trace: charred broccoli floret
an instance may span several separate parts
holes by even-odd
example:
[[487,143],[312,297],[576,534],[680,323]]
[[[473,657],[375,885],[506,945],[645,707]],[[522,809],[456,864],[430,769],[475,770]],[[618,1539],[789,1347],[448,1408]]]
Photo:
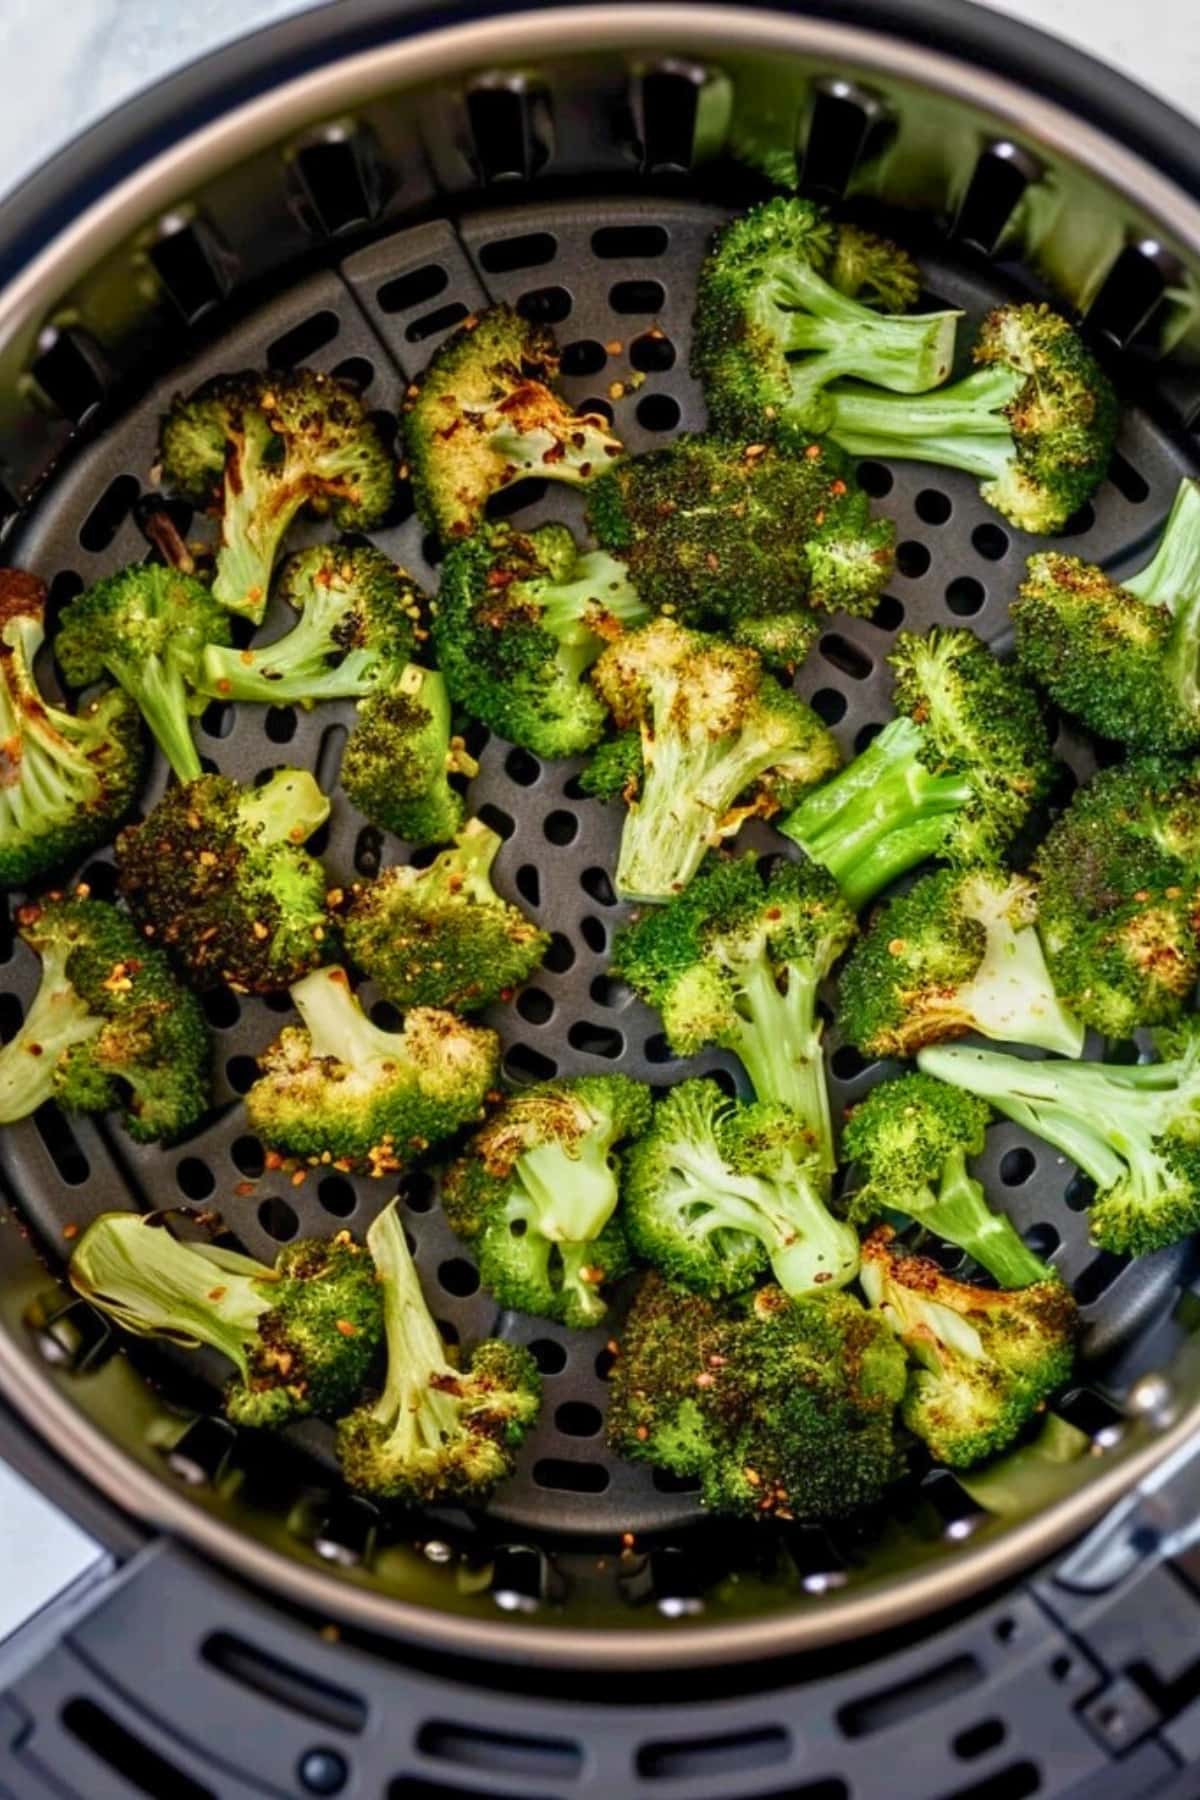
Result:
[[477,529],[490,496],[516,481],[530,476],[577,485],[591,481],[624,452],[607,419],[598,413],[575,414],[556,389],[559,358],[552,332],[525,320],[505,304],[468,319],[436,351],[421,378],[408,390],[404,407],[404,435],[417,507],[426,526],[448,543]]
[[329,814],[329,802],[307,771],[281,769],[259,788],[245,788],[225,777],[211,774],[170,790],[144,821],[123,831],[116,841],[116,856],[121,891],[147,935],[176,955],[193,984],[202,988],[226,982],[240,992],[265,993],[283,988],[329,957],[331,927],[326,904],[326,878],[321,863],[302,846]]
[[418,847],[452,839],[463,820],[464,800],[448,779],[453,773],[474,777],[479,766],[452,730],[450,699],[441,673],[409,664],[390,688],[370,694],[359,704],[357,720],[341,758],[340,783],[347,797],[369,821]]
[[1027,879],[1003,871],[979,868],[965,871],[946,869],[929,874],[883,907],[841,973],[839,1019],[845,1038],[868,1057],[911,1056],[923,1045],[972,1032],[1003,1042],[1029,1044],[1073,1058],[1082,1052],[1084,1031],[1056,995],[1038,937],[1036,889]]
[[0,569],[0,887],[23,886],[87,853],[110,838],[137,792],[144,764],[137,710],[122,688],[111,689],[76,714],[47,700],[39,688],[34,661],[44,640],[45,584],[17,569]]
[[372,1224],[366,1240],[380,1281],[388,1357],[385,1384],[376,1403],[362,1405],[339,1421],[336,1449],[347,1484],[379,1501],[411,1505],[484,1501],[498,1483],[512,1472],[514,1453],[537,1418],[541,1400],[541,1378],[528,1348],[496,1339],[481,1342],[464,1360],[452,1362],[427,1306],[394,1200]]
[[68,1110],[86,1112],[120,1111],[127,1133],[138,1142],[174,1140],[200,1120],[210,1105],[209,1034],[199,1002],[176,981],[162,952],[147,946],[130,920],[109,903],[84,896],[52,898],[18,910],[20,935],[42,960],[40,985],[19,1030],[0,1052],[0,1124],[23,1119],[52,1098]]
[[833,737],[810,707],[764,672],[754,651],[681,627],[665,616],[616,640],[596,663],[592,678],[621,730],[637,727],[641,741],[641,780],[629,800],[616,872],[617,891],[625,899],[660,902],[679,894],[696,873],[707,850],[735,834],[747,817],[770,815],[837,768],[841,759]]
[[714,864],[666,909],[650,912],[618,935],[613,952],[612,969],[660,1011],[670,1046],[677,1056],[692,1056],[711,1044],[735,1052],[745,1067],[758,1100],[779,1103],[799,1115],[812,1135],[817,1163],[828,1172],[836,1166],[817,1006],[818,989],[855,933],[855,920],[829,877],[812,863],[780,861],[764,881],[753,855]]
[[98,582],[71,601],[62,614],[54,649],[69,684],[82,688],[110,675],[136,704],[179,781],[191,781],[201,774],[200,758],[192,736],[189,714],[203,706],[191,697],[198,664],[206,643],[229,644],[230,618],[202,584],[193,577],[161,565],[139,563]]
[[259,623],[265,610],[274,564],[287,529],[302,506],[331,517],[338,529],[360,531],[381,525],[392,505],[395,491],[395,468],[378,429],[353,390],[326,374],[300,368],[289,372],[245,373],[214,379],[187,397],[178,396],[161,422],[160,453],[161,476],[170,488],[217,513],[221,530],[213,592],[220,605]]
[[293,985],[290,995],[304,1023],[286,1027],[259,1059],[260,1075],[245,1097],[247,1121],[269,1146],[295,1157],[384,1176],[402,1168],[426,1148],[478,1116],[498,1074],[498,1042],[494,1032],[464,1023],[450,1013],[430,1008],[413,1008],[400,1032],[382,1030],[365,1015],[341,967],[318,969]]
[[169,1233],[161,1216],[116,1212],[101,1215],[87,1228],[74,1250],[67,1273],[76,1291],[128,1332],[192,1348],[207,1345],[234,1363],[237,1373],[225,1393],[225,1412],[237,1425],[275,1429],[310,1415],[337,1416],[356,1399],[383,1335],[380,1289],[371,1256],[344,1231],[331,1241],[304,1238],[280,1249],[273,1269],[245,1255],[215,1245],[180,1241]]
[[924,1074],[916,1073],[880,1083],[847,1116],[842,1152],[857,1168],[860,1179],[849,1196],[848,1215],[859,1226],[869,1226],[894,1211],[908,1216],[936,1238],[960,1247],[1005,1287],[1021,1287],[1054,1278],[1054,1271],[1027,1247],[1006,1215],[991,1212],[981,1183],[968,1171],[967,1158],[983,1153],[989,1110],[986,1102]]
[[324,544],[306,549],[286,560],[275,591],[299,615],[297,623],[273,642],[249,650],[211,645],[204,651],[197,679],[204,692],[224,700],[310,707],[318,701],[361,697],[392,684],[404,668],[413,648],[415,623],[426,598],[414,581],[384,554],[370,545],[349,546]]
[[483,723],[509,741],[549,758],[572,755],[595,744],[605,724],[605,710],[584,677],[612,637],[649,616],[621,564],[604,552],[580,553],[568,528],[552,523],[528,532],[498,523],[453,546],[444,561],[434,620],[434,636],[439,662],[453,698]]
[[371,882],[353,887],[344,916],[344,941],[349,958],[377,983],[385,998],[402,1008],[416,1005],[441,1006],[470,1012],[508,995],[542,962],[550,936],[526,917],[518,906],[501,898],[491,883],[491,869],[502,839],[479,820],[472,820],[458,833],[453,847],[441,853],[427,869],[393,865]]
[[898,398],[851,385],[826,391],[829,415],[822,428],[851,455],[872,458],[906,458],[964,470],[980,479],[982,497],[1022,530],[1040,534],[1058,532],[1103,481],[1116,438],[1119,407],[1110,381],[1070,324],[1047,306],[1031,304],[1003,306],[985,318],[972,354],[978,369],[957,383],[920,398]]
[[1164,1032],[1159,1046],[1165,1060],[1135,1064],[1035,1061],[960,1046],[925,1049],[918,1059],[922,1071],[977,1095],[1022,1127],[1055,1146],[1093,1182],[1097,1193],[1088,1213],[1092,1239],[1113,1253],[1137,1256],[1178,1241],[1200,1228],[1200,1028],[1191,1020],[1187,1026]]
[[[869,258],[843,258],[837,286],[830,280],[838,231],[827,210],[805,199],[780,196],[764,203],[720,229],[701,271],[694,328],[693,369],[703,383],[711,420],[729,435],[777,433],[802,439],[828,428],[831,409],[825,391],[836,378],[848,376],[911,396],[944,383],[953,365],[957,311],[905,316],[882,314],[844,291],[856,275],[875,294],[894,285],[874,272],[887,263],[887,248],[877,239]],[[903,251],[895,259],[908,268]]]
[[877,1502],[902,1469],[893,1421],[906,1384],[905,1355],[886,1326],[846,1291],[791,1301],[777,1286],[721,1303],[677,1290],[654,1273],[645,1277],[630,1309],[610,1381],[609,1442],[621,1455],[685,1476],[699,1476],[704,1503],[716,1512],[802,1520],[840,1519]]
[[622,1213],[633,1252],[675,1282],[710,1297],[736,1292],[751,1285],[768,1264],[775,1280],[790,1297],[845,1286],[857,1273],[859,1252],[856,1231],[827,1211],[828,1184],[811,1127],[788,1108],[770,1103],[740,1105],[726,1098],[712,1080],[690,1079],[673,1088],[656,1108],[650,1128],[627,1152]]
[[550,1081],[509,1098],[479,1131],[444,1179],[442,1199],[449,1225],[476,1248],[482,1280],[502,1305],[578,1326],[597,1325],[607,1310],[601,1287],[625,1272],[629,1257],[623,1233],[614,1217],[619,1197],[620,1165],[615,1146],[644,1130],[650,1118],[650,1095],[645,1085],[619,1074]]
[[1078,1327],[1076,1307],[1068,1288],[1055,1277],[1013,1290],[988,1289],[959,1282],[945,1275],[933,1261],[897,1252],[890,1228],[881,1227],[863,1242],[861,1283],[871,1305],[893,1330],[914,1362],[902,1407],[903,1421],[941,1463],[965,1468],[1006,1448],[1051,1394],[1071,1377]]
[[934,629],[925,634],[900,633],[888,658],[895,673],[893,699],[897,715],[849,766],[804,798],[779,828],[834,875],[849,903],[858,910],[896,878],[933,856],[964,865],[994,861],[1001,856],[1049,786],[1053,768],[1045,726],[1034,695],[1015,670],[998,662],[982,641],[966,628]]

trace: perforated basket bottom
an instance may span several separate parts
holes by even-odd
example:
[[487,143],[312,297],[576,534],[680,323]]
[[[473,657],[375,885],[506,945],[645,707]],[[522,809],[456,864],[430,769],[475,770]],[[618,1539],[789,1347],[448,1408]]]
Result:
[[[162,405],[213,372],[253,365],[316,365],[355,383],[392,429],[401,387],[460,318],[489,300],[506,299],[557,329],[570,397],[611,410],[630,449],[640,452],[705,423],[702,402],[688,368],[690,310],[697,268],[718,213],[693,203],[625,201],[491,213],[398,233],[290,290],[176,371],[58,477],[10,549],[12,559],[52,579],[54,603],[149,550],[139,520]],[[626,914],[611,887],[622,814],[576,795],[577,763],[548,764],[477,731],[469,740],[481,759],[471,807],[504,836],[495,883],[555,934],[547,963],[510,1006],[492,1012],[512,1081],[617,1068],[660,1086],[705,1069],[739,1080],[730,1058],[712,1053],[685,1066],[669,1057],[656,1016],[605,975],[611,936]],[[218,1109],[206,1127],[172,1150],[137,1148],[111,1120],[66,1122],[51,1110],[5,1134],[0,1154],[19,1205],[56,1255],[67,1231],[107,1209],[199,1203],[219,1210],[248,1251],[267,1259],[290,1237],[348,1226],[361,1234],[394,1189],[390,1182],[313,1174],[296,1186],[264,1169],[238,1100],[289,1004],[240,999],[223,990],[206,999],[216,1047]],[[607,1455],[603,1435],[608,1340],[621,1321],[619,1296],[608,1328],[583,1333],[497,1310],[441,1214],[434,1181],[417,1175],[400,1184],[425,1288],[447,1337],[468,1341],[496,1331],[532,1345],[547,1382],[543,1419],[491,1509],[497,1519],[531,1532],[600,1534],[673,1530],[697,1517],[694,1495]],[[970,478],[914,465],[863,465],[863,483],[898,523],[898,574],[871,622],[834,618],[797,681],[850,754],[888,714],[887,648],[897,628],[965,623],[1003,647],[1009,602],[1032,544],[983,505]],[[1073,1285],[1087,1325],[1087,1356],[1107,1357],[1153,1317],[1175,1282],[1175,1252],[1127,1265],[1092,1248],[1064,1160],[1004,1123],[993,1128],[979,1169],[992,1196]],[[1070,548],[1119,570],[1152,540],[1187,464],[1179,445],[1144,412],[1128,411],[1111,477],[1075,525]],[[197,730],[210,765],[244,781],[287,762],[310,767],[332,789],[351,709],[235,709],[213,704]],[[332,818],[319,841],[332,881],[344,882],[404,856],[335,794]],[[992,268],[986,280],[944,260],[924,259],[931,293],[974,317],[1020,290]],[[436,554],[404,495],[378,542],[432,588]],[[828,1042],[834,1115],[886,1071],[839,1044],[835,1029]],[[521,521],[583,518],[579,497],[531,483],[505,497]],[[8,935],[1,1022],[11,1032],[37,980],[34,958]],[[1090,753],[1062,729],[1063,796],[1090,767]],[[309,1425],[300,1440],[328,1464],[330,1434]],[[98,892],[111,891],[107,855],[82,871]],[[777,851],[782,843],[764,826],[750,829],[742,844]],[[165,772],[156,768],[144,804],[159,797]],[[197,536],[209,527],[180,515],[176,521]],[[321,537],[319,527],[300,527],[295,543]]]

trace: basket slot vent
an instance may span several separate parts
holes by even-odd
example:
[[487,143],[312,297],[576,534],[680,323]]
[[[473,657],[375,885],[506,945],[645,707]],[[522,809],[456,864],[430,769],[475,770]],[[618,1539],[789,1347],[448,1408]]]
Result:
[[548,91],[517,76],[484,77],[467,91],[466,104],[473,159],[481,180],[488,184],[529,180],[541,170],[550,158],[553,138]]
[[1003,1744],[1007,1735],[1007,1728],[1004,1722],[996,1717],[982,1721],[958,1733],[952,1741],[951,1750],[960,1760],[973,1761]]
[[1009,221],[1027,189],[1042,178],[1042,165],[1024,148],[1006,140],[988,146],[981,154],[972,173],[952,228],[952,238],[990,255],[994,253]]
[[945,1800],[1026,1800],[1042,1788],[1040,1772],[1034,1764],[1028,1761],[1021,1761],[966,1787],[955,1789]]
[[1146,241],[1124,247],[1108,272],[1086,315],[1086,322],[1090,332],[1106,337],[1123,349],[1147,333],[1153,316],[1157,311],[1172,280],[1179,272],[1173,259],[1154,241]]
[[100,349],[87,334],[75,328],[51,326],[42,332],[30,371],[33,380],[52,406],[74,425],[82,424],[102,402],[111,379],[111,372]]
[[318,235],[333,236],[368,224],[379,215],[381,186],[378,160],[368,134],[360,129],[334,127],[318,140],[303,145],[294,152],[291,165],[303,195],[306,222]]
[[583,1770],[583,1751],[579,1744],[565,1738],[535,1737],[489,1731],[446,1720],[430,1720],[421,1727],[417,1737],[417,1747],[421,1753],[431,1758],[510,1777],[516,1776],[539,1780],[577,1779]]
[[140,494],[140,484],[135,476],[125,473],[113,478],[87,515],[79,529],[79,544],[84,550],[94,554],[106,549],[113,543],[121,527],[133,511]]
[[309,361],[316,351],[333,341],[340,331],[340,322],[336,313],[329,309],[323,309],[275,339],[267,348],[266,359],[269,368],[277,370],[290,370]]
[[[639,1747],[636,1759],[637,1771],[641,1776],[652,1779],[713,1779],[722,1775],[739,1775],[746,1770],[775,1767],[789,1759],[791,1745],[790,1735],[782,1727],[768,1726],[758,1730],[698,1739],[654,1740]],[[846,1794],[847,1790],[839,1783],[824,1784],[834,1793]],[[812,1789],[791,1791],[811,1794]]]
[[864,1738],[904,1721],[911,1721],[917,1714],[943,1705],[956,1695],[967,1692],[982,1679],[983,1669],[975,1656],[964,1653],[946,1660],[908,1681],[861,1696],[838,1709],[837,1721],[844,1735],[851,1739]]
[[[402,1775],[391,1783],[387,1791],[387,1800],[499,1800],[500,1791],[494,1785],[465,1787],[456,1783],[448,1783],[418,1775]],[[506,1788],[503,1792],[507,1794],[512,1791]]]
[[531,232],[508,238],[502,238],[480,245],[478,256],[481,268],[488,274],[506,273],[541,266],[554,260],[559,248],[557,238],[550,232]]
[[602,1464],[583,1461],[578,1462],[565,1458],[541,1458],[533,1465],[532,1478],[537,1487],[577,1494],[601,1494],[609,1488],[611,1478],[608,1471]]
[[805,191],[836,198],[844,195],[859,164],[880,151],[892,128],[885,108],[879,97],[863,87],[839,78],[830,78],[816,83],[801,157],[800,184]]
[[198,218],[170,215],[160,223],[158,238],[148,251],[148,257],[167,295],[188,326],[194,324],[210,312],[226,298],[233,284],[236,262],[232,255],[219,241],[210,224]]
[[172,1800],[217,1800],[213,1790],[195,1781],[92,1700],[77,1697],[67,1702],[61,1712],[61,1723],[68,1733],[138,1792],[151,1796],[170,1796]]
[[201,1646],[202,1660],[230,1679],[282,1707],[305,1716],[329,1728],[348,1733],[361,1733],[367,1724],[368,1708],[361,1697],[342,1687],[320,1680],[307,1671],[269,1655],[234,1635],[222,1632],[209,1635]]
[[78,1187],[87,1182],[91,1172],[88,1159],[71,1129],[64,1115],[55,1103],[51,1101],[39,1107],[34,1115],[34,1121],[39,1135],[62,1181],[72,1187]]

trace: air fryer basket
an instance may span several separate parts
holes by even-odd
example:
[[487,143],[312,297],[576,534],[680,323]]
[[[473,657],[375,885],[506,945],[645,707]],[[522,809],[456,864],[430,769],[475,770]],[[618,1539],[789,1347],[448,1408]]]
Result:
[[[371,47],[277,34],[279,49],[314,65],[116,173],[113,185],[16,270],[0,302],[0,448],[7,559],[45,575],[54,601],[147,552],[158,413],[171,394],[221,369],[309,364],[351,380],[393,428],[403,384],[466,313],[502,297],[557,330],[570,397],[609,408],[633,451],[705,423],[687,355],[695,273],[713,226],[782,175],[900,233],[920,253],[930,296],[977,317],[997,299],[1048,292],[1084,316],[1125,387],[1126,421],[1109,480],[1073,523],[1071,548],[1121,572],[1152,542],[1181,474],[1200,470],[1200,211],[1197,136],[1176,120],[1169,167],[992,68],[930,48],[920,6],[893,15],[911,38],[781,11],[627,6],[519,13],[422,33],[411,14],[349,9]],[[1082,1382],[1062,1406],[1093,1447],[985,1516],[945,1471],[909,1486],[885,1532],[733,1531],[704,1521],[693,1494],[606,1454],[602,1423],[610,1330],[580,1333],[495,1310],[423,1175],[400,1183],[422,1274],[439,1319],[463,1340],[498,1330],[532,1344],[547,1379],[544,1418],[486,1518],[386,1519],[338,1492],[326,1429],[309,1425],[269,1452],[223,1425],[202,1361],[142,1349],[124,1357],[97,1318],[53,1283],[73,1231],[112,1205],[213,1207],[248,1250],[268,1258],[294,1234],[366,1227],[394,1184],[315,1172],[299,1185],[268,1171],[237,1104],[282,1007],[221,992],[208,999],[220,1073],[214,1122],[170,1152],[134,1146],[111,1121],[65,1121],[50,1108],[0,1141],[12,1228],[0,1232],[0,1386],[65,1458],[120,1505],[290,1597],[375,1630],[494,1655],[650,1664],[800,1648],[894,1625],[986,1588],[1074,1536],[1200,1424],[1200,1370],[1188,1245],[1128,1265],[1089,1246],[1081,1196],[1062,1160],[1007,1125],[993,1127],[981,1167],[990,1191],[1073,1285],[1088,1328]],[[575,764],[546,764],[479,731],[472,807],[505,837],[496,880],[555,934],[546,967],[495,1018],[512,1080],[617,1068],[662,1085],[679,1077],[654,1016],[606,976],[619,815],[578,796]],[[969,477],[911,465],[863,465],[862,480],[898,522],[898,574],[872,621],[832,620],[798,682],[850,752],[887,713],[887,645],[896,629],[965,620],[1000,647],[1028,541],[983,506]],[[333,780],[350,711],[213,707],[198,728],[202,755],[242,780],[288,761]],[[332,879],[345,882],[398,855],[337,796],[323,851]],[[404,496],[378,541],[431,587],[438,557]],[[12,1027],[37,978],[32,956],[5,935],[0,1022]],[[577,496],[527,483],[506,498],[521,520],[582,519]],[[837,1110],[880,1076],[832,1035],[828,1049]],[[1090,754],[1061,727],[1064,798]],[[106,854],[81,871],[95,891],[111,891]],[[272,38],[245,62],[262,86]],[[1137,130],[1147,140],[1161,121],[1148,107]],[[744,841],[766,850],[773,834],[755,826]],[[716,1053],[690,1066],[734,1070]],[[189,535],[207,526],[175,510]]]

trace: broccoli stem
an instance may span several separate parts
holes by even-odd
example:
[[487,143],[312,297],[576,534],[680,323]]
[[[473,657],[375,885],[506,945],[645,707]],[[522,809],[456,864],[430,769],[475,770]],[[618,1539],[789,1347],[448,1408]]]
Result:
[[112,673],[137,704],[179,782],[193,781],[203,773],[199,754],[192,736],[189,714],[189,690],[180,669],[168,651],[166,658],[151,655],[137,663],[110,664]]
[[1035,926],[1027,925],[1014,929],[1005,919],[988,920],[985,955],[973,979],[958,990],[957,1000],[963,1011],[973,1017],[983,1035],[1009,1042],[1022,1043],[1074,1058],[1082,1053],[1085,1028],[1063,1007],[1055,992]]
[[220,699],[271,705],[298,704],[308,708],[318,701],[361,698],[380,684],[381,660],[377,651],[366,648],[349,649],[336,664],[330,661],[332,645],[328,620],[318,618],[319,606],[310,599],[293,628],[277,641],[250,651],[210,644],[204,649],[198,680],[201,691]]
[[892,720],[855,761],[804,799],[779,828],[835,877],[848,903],[857,911],[892,881],[941,849],[950,816],[972,798],[972,787],[965,777],[933,774],[919,758],[925,742],[921,728],[906,716]]
[[982,479],[998,479],[1009,467],[1016,452],[1011,427],[1003,409],[1014,401],[1025,380],[1018,372],[1000,368],[982,369],[935,393],[909,398],[852,387],[829,390],[826,397],[833,411],[826,432],[851,455],[884,458],[891,456],[926,461],[964,470]]
[[559,1142],[536,1145],[519,1155],[512,1174],[523,1195],[509,1204],[509,1218],[525,1218],[545,1238],[562,1246],[565,1260],[567,1246],[587,1245],[598,1236],[616,1209],[618,1190],[616,1175],[610,1161],[611,1137],[593,1130],[580,1139],[578,1156],[572,1156]]
[[740,1028],[734,1048],[749,1076],[758,1100],[782,1103],[800,1116],[815,1137],[820,1168],[831,1174],[836,1166],[831,1115],[822,1048],[822,1031],[816,1015],[817,983],[810,973],[791,963],[787,967],[787,986],[782,992],[765,948],[734,971],[740,987]]
[[295,769],[277,770],[261,787],[246,790],[239,803],[242,817],[251,829],[260,829],[263,843],[304,843],[329,816],[330,803],[310,772]]
[[542,610],[539,623],[565,647],[577,645],[593,653],[582,668],[586,668],[603,647],[605,638],[594,630],[592,622],[610,620],[625,629],[644,622],[651,616],[649,607],[642,601],[623,563],[605,551],[592,551],[578,557],[569,580],[561,582],[537,581],[537,597]]
[[1165,671],[1185,717],[1200,718],[1200,482],[1190,479],[1181,483],[1155,555],[1145,569],[1122,585],[1145,603],[1164,607],[1173,615],[1173,625],[1164,661]]
[[791,366],[792,397],[789,406],[822,430],[825,399],[821,390],[837,377],[850,374],[866,382],[906,394],[921,393],[942,382],[952,365],[958,313],[950,312],[916,316],[882,315],[837,291],[809,266],[797,262],[778,274],[768,291],[773,304],[769,324],[787,352],[808,354],[807,359]]
[[333,966],[315,970],[291,986],[289,995],[309,1035],[312,1059],[331,1058],[352,1069],[382,1058],[394,1058],[397,1051],[397,1034],[381,1030],[367,1017],[354,995],[344,969]]
[[560,1242],[557,1247],[562,1266],[562,1288],[574,1293],[576,1300],[575,1315],[580,1326],[599,1323],[606,1315],[607,1306],[596,1281],[587,1277],[585,1271],[589,1269],[591,1258],[591,1245],[586,1242]]
[[491,870],[502,842],[500,836],[477,818],[471,818],[457,834],[453,847],[442,853],[431,866],[431,874],[441,878],[441,884],[450,895],[483,905],[494,903],[497,897],[491,878]]
[[767,1252],[775,1279],[788,1295],[797,1296],[827,1287],[839,1288],[855,1277],[859,1262],[859,1237],[851,1225],[832,1217],[821,1194],[799,1170],[781,1191],[768,1180],[754,1176],[738,1175],[722,1167],[714,1182],[712,1173],[705,1180],[702,1162],[697,1171],[703,1179],[694,1183],[697,1198],[706,1201],[707,1209],[701,1226],[706,1233],[724,1229],[744,1233],[756,1239]]
[[446,1357],[445,1346],[427,1308],[396,1204],[394,1200],[371,1226],[366,1241],[382,1286],[387,1365],[384,1389],[371,1412],[377,1422],[390,1429],[389,1449],[405,1460],[422,1450],[437,1451],[461,1429],[452,1391],[445,1391],[436,1384],[445,1381],[452,1389],[457,1379]]
[[55,1072],[62,1056],[71,1048],[98,1035],[105,1021],[92,1012],[67,978],[69,946],[49,942],[40,948],[42,967],[39,989],[18,1033],[0,1050],[0,1124],[8,1124],[26,1118],[53,1096]]
[[1006,1215],[993,1213],[987,1203],[982,1186],[967,1171],[965,1152],[959,1149],[948,1157],[936,1196],[930,1195],[928,1207],[907,1207],[918,1222],[935,1235],[963,1249],[1005,1288],[1020,1288],[1053,1276],[1054,1271],[1027,1247]]

